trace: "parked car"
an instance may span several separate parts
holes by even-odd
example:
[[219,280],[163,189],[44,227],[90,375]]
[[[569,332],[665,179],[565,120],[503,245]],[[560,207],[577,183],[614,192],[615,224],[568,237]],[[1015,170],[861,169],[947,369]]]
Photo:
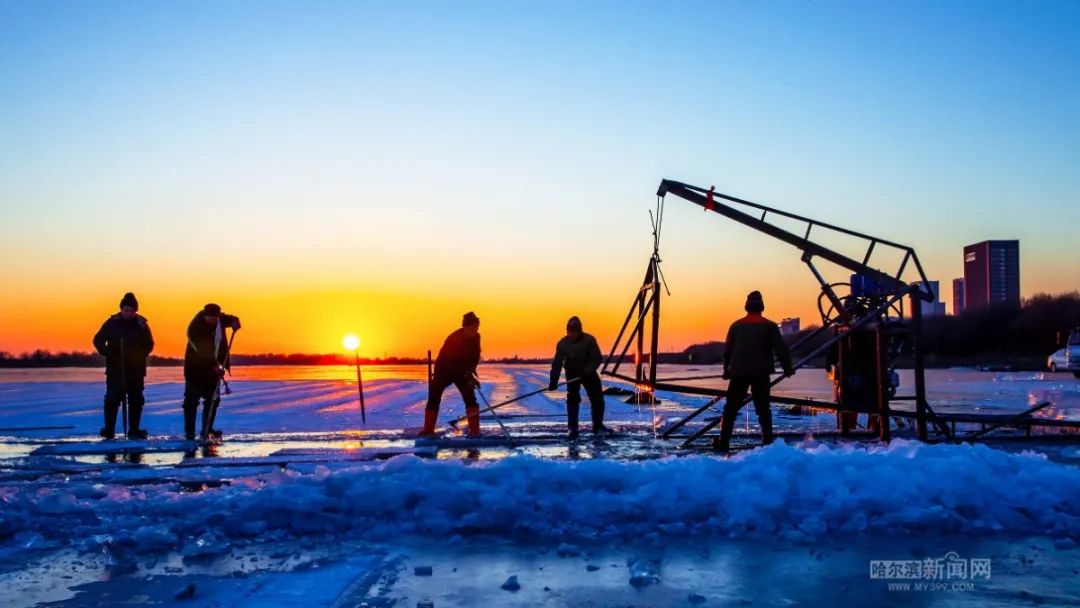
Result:
[[1050,372],[1064,371],[1071,371],[1078,378],[1080,378],[1080,327],[1072,331],[1064,342],[1063,347],[1049,356],[1047,360],[1047,367]]

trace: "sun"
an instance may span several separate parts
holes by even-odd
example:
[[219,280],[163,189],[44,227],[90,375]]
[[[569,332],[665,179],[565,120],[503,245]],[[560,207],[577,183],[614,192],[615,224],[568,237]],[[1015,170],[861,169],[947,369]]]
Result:
[[343,342],[344,348],[349,351],[354,351],[358,349],[360,345],[360,339],[354,334],[349,334],[344,337]]

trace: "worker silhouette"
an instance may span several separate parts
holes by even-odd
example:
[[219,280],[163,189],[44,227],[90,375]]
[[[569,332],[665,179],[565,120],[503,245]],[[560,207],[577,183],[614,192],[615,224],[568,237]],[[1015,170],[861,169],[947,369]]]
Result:
[[430,379],[428,400],[425,409],[424,425],[420,436],[433,436],[443,393],[451,385],[455,385],[463,398],[468,424],[469,436],[475,437],[480,435],[479,418],[479,406],[476,400],[475,391],[478,384],[476,373],[481,354],[481,342],[479,332],[480,319],[471,311],[463,316],[462,327],[451,333],[446,339],[435,360],[433,377]]
[[565,369],[567,380],[567,393],[566,398],[568,429],[568,439],[576,439],[579,435],[578,422],[581,399],[580,390],[584,387],[590,402],[592,427],[592,434],[597,435],[604,434],[607,430],[603,423],[605,407],[603,389],[598,371],[602,361],[602,354],[595,337],[583,331],[582,323],[576,315],[567,320],[566,335],[557,343],[550,374],[549,392],[557,389],[561,372]]
[[774,371],[774,356],[779,359],[785,376],[794,375],[794,371],[789,350],[782,338],[778,325],[761,315],[764,310],[763,297],[759,291],[754,291],[747,295],[745,306],[746,316],[736,321],[730,326],[725,344],[723,377],[729,380],[725,405],[723,413],[719,449],[727,453],[736,418],[749,389],[763,436],[763,443],[768,446],[773,440],[772,419],[770,405],[770,376]]

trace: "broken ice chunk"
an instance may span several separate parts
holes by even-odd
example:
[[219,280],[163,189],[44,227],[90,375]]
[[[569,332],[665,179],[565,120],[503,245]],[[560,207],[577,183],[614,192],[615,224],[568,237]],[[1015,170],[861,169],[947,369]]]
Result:
[[630,566],[630,576],[629,580],[630,584],[636,587],[644,587],[659,581],[658,564],[650,560],[644,559],[636,559]]
[[196,585],[193,583],[189,583],[174,595],[175,599],[180,600],[185,600],[194,598],[196,591]]
[[517,575],[512,575],[501,585],[501,589],[515,592],[519,590],[521,586],[518,580]]

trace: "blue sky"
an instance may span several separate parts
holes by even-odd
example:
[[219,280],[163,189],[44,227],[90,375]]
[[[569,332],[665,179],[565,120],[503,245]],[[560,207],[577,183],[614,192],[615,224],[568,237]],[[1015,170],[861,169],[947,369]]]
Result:
[[[932,277],[947,281],[962,273],[961,247],[986,238],[1020,238],[1024,294],[1080,288],[1077,228],[1080,217],[1080,4],[1073,2],[947,2],[0,2],[0,206],[0,260],[13,280],[0,287],[4,302],[35,288],[62,298],[105,298],[133,283],[164,295],[172,287],[309,292],[355,287],[437,295],[455,303],[474,297],[559,310],[553,291],[583,291],[586,310],[621,310],[649,255],[648,215],[657,183],[668,176],[914,245]],[[689,319],[699,319],[717,300],[725,312],[754,287],[776,292],[775,316],[811,315],[813,284],[793,252],[673,200],[663,241],[669,276]],[[716,320],[687,322],[686,331],[716,331]],[[229,277],[205,273],[227,260]],[[109,260],[126,260],[119,277]]]

